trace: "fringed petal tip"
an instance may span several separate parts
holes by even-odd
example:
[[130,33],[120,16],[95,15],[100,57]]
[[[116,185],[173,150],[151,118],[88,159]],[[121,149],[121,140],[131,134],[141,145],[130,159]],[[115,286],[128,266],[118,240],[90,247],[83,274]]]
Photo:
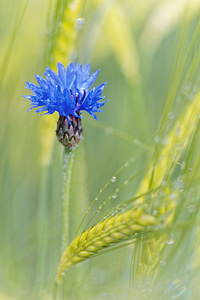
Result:
[[46,78],[39,75],[34,75],[38,85],[26,81],[26,88],[31,90],[35,95],[25,95],[21,96],[31,101],[32,106],[28,111],[36,107],[36,114],[45,111],[47,112],[43,114],[51,114],[57,111],[60,116],[65,116],[70,124],[71,116],[81,119],[81,111],[85,109],[96,121],[97,118],[94,112],[101,112],[98,108],[104,105],[108,100],[100,102],[97,101],[104,99],[104,98],[101,94],[107,82],[105,82],[96,87],[90,88],[94,83],[101,69],[96,70],[94,73],[90,74],[90,64],[86,64],[85,66],[79,65],[78,62],[70,63],[66,69],[62,63],[58,62],[57,67],[58,72],[56,73],[50,68],[47,66],[44,74]]

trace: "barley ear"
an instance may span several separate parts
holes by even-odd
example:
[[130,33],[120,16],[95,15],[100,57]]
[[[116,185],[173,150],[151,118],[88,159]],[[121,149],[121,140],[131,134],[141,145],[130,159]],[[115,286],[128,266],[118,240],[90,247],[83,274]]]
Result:
[[62,254],[56,278],[56,282],[60,283],[64,271],[73,265],[83,261],[92,257],[96,255],[106,248],[107,248],[114,244],[133,238],[135,234],[141,232],[150,231],[152,226],[158,224],[158,220],[154,217],[150,215],[144,213],[143,208],[136,208],[125,212],[111,218],[105,220],[88,229],[73,240],[66,250]]

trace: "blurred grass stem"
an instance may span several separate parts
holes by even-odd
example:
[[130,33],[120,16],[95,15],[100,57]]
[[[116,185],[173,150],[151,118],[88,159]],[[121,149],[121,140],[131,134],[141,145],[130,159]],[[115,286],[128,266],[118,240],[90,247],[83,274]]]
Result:
[[70,186],[72,169],[74,158],[74,156],[73,151],[69,151],[65,149],[64,154],[63,173],[63,224],[62,243],[62,249],[65,249],[68,244],[69,240],[69,219],[70,199]]

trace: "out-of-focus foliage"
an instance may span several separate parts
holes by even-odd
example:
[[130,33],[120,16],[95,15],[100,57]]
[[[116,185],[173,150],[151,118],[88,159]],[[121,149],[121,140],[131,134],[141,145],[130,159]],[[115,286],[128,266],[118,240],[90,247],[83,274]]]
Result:
[[[33,75],[44,73],[47,62],[51,67],[58,59],[67,64],[71,59],[83,64],[90,62],[93,70],[100,68],[99,82],[108,81],[105,91],[106,98],[110,100],[99,118],[98,123],[85,115],[84,125],[84,140],[75,152],[75,162],[72,172],[70,218],[70,242],[81,232],[112,213],[119,214],[115,207],[133,198],[151,167],[156,164],[167,142],[165,138],[178,120],[182,120],[182,129],[188,120],[187,109],[199,91],[199,0],[194,0],[134,1],[126,0],[122,2],[113,0],[81,1],[81,7],[75,8],[79,1],[51,0],[40,1],[0,0],[0,147],[1,153],[0,188],[0,299],[51,299],[54,281],[61,253],[62,177],[62,147],[56,143],[52,143],[57,115],[52,119],[48,116],[41,117],[33,112],[25,113],[30,104],[20,96],[26,93],[25,81],[33,82]],[[67,271],[62,287],[58,291],[58,299],[184,299],[194,299],[199,293],[199,220],[198,216],[199,198],[199,126],[197,122],[184,150],[174,163],[174,170],[169,182],[167,177],[159,183],[167,190],[183,189],[177,197],[178,208],[168,232],[159,232],[152,237],[158,242],[160,237],[164,236],[154,253],[148,253],[152,234],[138,236],[137,242],[104,254],[77,265]],[[161,202],[165,205],[173,193],[152,194],[146,208],[150,210]],[[150,270],[153,263],[148,261],[150,257],[157,259],[155,277],[144,272],[138,279],[137,275],[141,264],[150,263]],[[61,40],[65,36],[69,36],[62,49],[62,59],[58,54],[59,48],[55,38]],[[97,199],[91,209],[86,213],[93,199]],[[165,242],[164,250],[159,253],[159,246]],[[179,172],[185,176],[177,181]],[[171,170],[169,165],[165,164],[166,171]],[[126,202],[129,209],[133,201]],[[170,158],[173,153],[164,152]],[[79,227],[85,214],[85,218]]]

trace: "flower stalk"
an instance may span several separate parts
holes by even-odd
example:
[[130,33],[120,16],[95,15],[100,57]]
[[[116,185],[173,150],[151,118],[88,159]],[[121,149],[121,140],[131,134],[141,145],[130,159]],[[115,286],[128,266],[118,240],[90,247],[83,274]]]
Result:
[[70,198],[70,190],[71,176],[74,159],[74,155],[73,151],[69,151],[66,147],[64,150],[64,155],[63,174],[63,218],[62,237],[62,249],[66,249],[64,248],[68,245],[69,239],[69,222]]

